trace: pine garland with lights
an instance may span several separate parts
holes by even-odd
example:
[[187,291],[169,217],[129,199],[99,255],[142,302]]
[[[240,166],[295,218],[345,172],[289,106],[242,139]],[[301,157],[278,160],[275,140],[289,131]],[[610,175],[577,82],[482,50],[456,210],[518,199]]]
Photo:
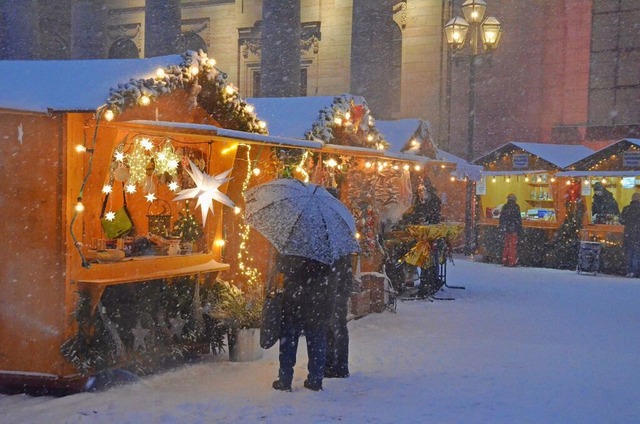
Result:
[[[371,115],[367,103],[363,99],[361,105],[355,105],[356,98],[348,94],[334,97],[332,105],[320,110],[318,121],[312,124],[312,129],[304,134],[307,140],[319,140],[326,143],[378,149],[383,150],[388,148],[389,144],[375,126],[375,120]],[[354,108],[358,108],[358,113],[362,115],[353,122],[350,116],[354,112]]]

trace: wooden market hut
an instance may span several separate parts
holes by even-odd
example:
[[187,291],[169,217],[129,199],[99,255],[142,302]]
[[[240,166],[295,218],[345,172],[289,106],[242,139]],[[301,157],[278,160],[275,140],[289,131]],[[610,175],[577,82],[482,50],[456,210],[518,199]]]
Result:
[[570,164],[558,175],[575,181],[580,184],[580,192],[586,209],[585,218],[580,236],[583,241],[597,241],[609,244],[621,245],[623,226],[619,224],[617,218],[612,217],[610,222],[595,223],[591,220],[592,190],[593,183],[600,182],[612,193],[620,209],[629,204],[633,194],[640,191],[640,139],[622,139],[587,156]]
[[426,156],[436,160],[434,164],[423,169],[422,177],[428,177],[436,188],[442,202],[442,212],[443,220],[454,222],[464,222],[466,212],[465,197],[467,180],[474,181],[480,179],[481,167],[470,164],[466,161],[437,147],[431,136],[431,128],[428,121],[417,119],[401,119],[392,121],[378,120],[377,125],[390,144],[389,150],[393,152],[399,152],[410,155]]
[[[144,372],[174,360],[183,360],[195,351],[214,351],[222,346],[222,334],[212,326],[203,312],[205,289],[230,266],[221,262],[222,246],[215,241],[223,237],[223,210],[228,183],[225,177],[234,164],[238,144],[244,138],[267,142],[266,129],[211,59],[202,53],[188,52],[182,55],[130,60],[46,61],[0,61],[0,127],[4,128],[0,152],[0,174],[3,181],[0,193],[1,229],[6,245],[0,256],[0,388],[82,390],[97,370],[133,364]],[[194,191],[190,211],[185,200],[175,203],[173,190],[193,188],[206,186],[218,201],[200,199]],[[126,236],[106,236],[105,228],[113,229],[113,218],[121,215],[125,198],[129,219],[116,222]],[[178,243],[165,243],[172,233],[183,237]],[[196,232],[196,243],[194,248],[187,235]],[[171,122],[171,128],[162,128],[158,122]]]
[[455,164],[436,158],[437,151],[430,138],[427,125],[413,119],[411,133],[423,146],[419,154],[395,149],[391,140],[395,134],[382,130],[384,121],[375,120],[364,98],[347,94],[337,96],[325,96],[290,98],[251,98],[246,100],[254,105],[259,116],[267,122],[270,135],[293,138],[301,138],[323,142],[322,148],[315,151],[313,163],[309,169],[309,178],[313,182],[338,188],[343,202],[349,207],[356,218],[362,250],[360,257],[362,271],[381,272],[383,259],[376,240],[382,223],[399,219],[404,211],[411,205],[411,180],[417,176],[432,175],[445,175],[448,169],[455,169]]
[[[517,196],[517,201],[523,214],[523,226],[532,243],[541,244],[551,239],[566,215],[565,199],[566,187],[566,179],[557,175],[564,167],[593,153],[592,149],[579,145],[565,145],[519,142],[510,142],[474,160],[473,164],[484,167],[482,180],[477,184],[476,193],[479,205],[478,224],[478,250],[490,260],[500,260],[500,251],[496,248],[497,228],[500,208],[506,201],[508,194],[512,193]],[[527,258],[520,258],[523,262],[527,263]]]

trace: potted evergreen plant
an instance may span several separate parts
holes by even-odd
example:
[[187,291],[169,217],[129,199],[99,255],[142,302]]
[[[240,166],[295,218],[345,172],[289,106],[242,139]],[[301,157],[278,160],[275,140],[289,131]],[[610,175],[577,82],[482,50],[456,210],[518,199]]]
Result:
[[219,283],[219,300],[213,308],[211,315],[223,323],[227,328],[230,361],[237,362],[253,361],[262,358],[263,352],[259,344],[263,299],[256,291],[244,292],[234,285],[224,281]]

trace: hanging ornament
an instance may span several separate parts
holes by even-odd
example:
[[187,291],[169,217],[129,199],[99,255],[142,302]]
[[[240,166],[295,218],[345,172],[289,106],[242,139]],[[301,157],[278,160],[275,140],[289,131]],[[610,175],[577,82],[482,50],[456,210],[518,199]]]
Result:
[[145,182],[143,190],[145,193],[155,193],[156,191],[156,186],[153,179],[153,176],[147,176],[145,180]]
[[218,190],[220,186],[231,179],[226,177],[231,173],[230,169],[213,177],[204,173],[189,159],[190,171],[185,169],[197,187],[182,190],[173,200],[175,201],[193,199],[197,199],[197,205],[201,210],[203,227],[210,210],[213,215],[214,210],[213,205],[214,200],[233,208],[234,202]]
[[134,351],[140,348],[146,351],[146,347],[145,338],[149,335],[150,330],[142,327],[140,320],[138,320],[136,327],[131,330],[134,337],[133,348]]
[[172,177],[176,177],[177,175],[178,166],[180,162],[180,156],[174,152],[173,146],[169,140],[167,140],[159,151],[154,155],[155,163],[155,172],[160,175],[161,174],[168,173]]
[[145,148],[141,140],[137,139],[134,144],[134,147],[131,153],[126,156],[129,166],[130,172],[129,183],[134,184],[141,183],[145,181],[147,174],[147,167],[150,161],[150,157],[145,152]]
[[125,182],[129,179],[129,169],[124,166],[124,165],[120,164],[115,170],[113,175],[116,181]]

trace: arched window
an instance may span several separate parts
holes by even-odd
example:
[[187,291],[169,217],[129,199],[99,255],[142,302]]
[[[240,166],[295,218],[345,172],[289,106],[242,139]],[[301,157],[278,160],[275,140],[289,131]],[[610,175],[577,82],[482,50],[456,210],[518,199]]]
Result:
[[191,50],[197,52],[201,50],[205,53],[207,53],[208,48],[203,38],[199,35],[193,31],[189,31],[182,34],[182,39],[184,48],[183,51]]
[[121,38],[112,44],[109,50],[108,54],[108,58],[113,59],[140,58],[139,51],[135,43],[131,39],[127,38]]

